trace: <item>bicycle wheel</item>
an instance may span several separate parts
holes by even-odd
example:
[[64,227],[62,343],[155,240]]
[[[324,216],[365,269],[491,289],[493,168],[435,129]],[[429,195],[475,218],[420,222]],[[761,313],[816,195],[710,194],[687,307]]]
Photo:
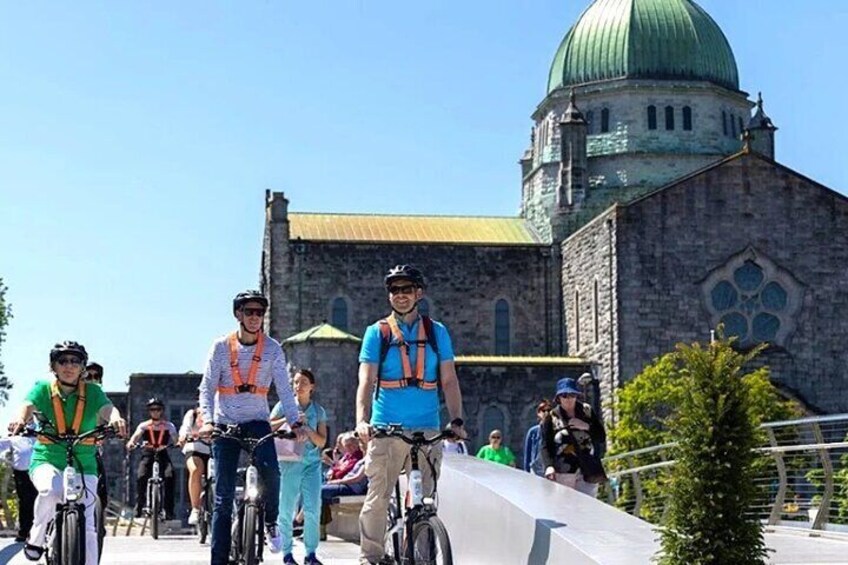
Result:
[[161,493],[158,485],[154,485],[150,490],[151,500],[149,502],[151,526],[151,532],[153,539],[158,539],[159,535],[159,517],[161,505],[160,497]]
[[98,563],[101,561],[105,534],[105,518],[104,509],[101,501],[98,497],[95,509],[95,523],[97,531],[98,547]]
[[73,509],[65,512],[62,520],[61,543],[61,553],[58,561],[60,565],[80,565],[84,562],[83,545],[83,538],[80,530],[82,523],[77,509]]
[[205,492],[201,492],[200,510],[198,514],[197,529],[200,544],[205,544],[208,534],[208,514],[207,516],[209,502]]
[[257,517],[257,508],[254,504],[249,504],[245,507],[242,528],[242,558],[244,565],[256,565],[258,562],[256,551]]
[[[411,565],[453,565],[452,552],[447,531],[441,520],[435,514],[414,522],[412,536],[413,544]],[[405,556],[409,557],[409,551],[404,551]]]

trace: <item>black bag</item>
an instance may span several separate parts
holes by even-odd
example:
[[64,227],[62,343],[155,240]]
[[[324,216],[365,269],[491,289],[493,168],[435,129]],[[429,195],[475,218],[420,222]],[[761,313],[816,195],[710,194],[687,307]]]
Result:
[[608,481],[601,459],[588,450],[577,448],[576,455],[578,459],[578,465],[583,476],[583,480],[588,483],[595,484],[600,484]]

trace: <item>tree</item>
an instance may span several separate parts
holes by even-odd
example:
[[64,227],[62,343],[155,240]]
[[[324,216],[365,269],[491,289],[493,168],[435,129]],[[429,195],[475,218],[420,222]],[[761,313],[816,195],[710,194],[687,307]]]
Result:
[[761,351],[761,347],[742,354],[733,348],[733,341],[722,338],[708,345],[677,345],[679,377],[685,384],[679,407],[666,420],[671,437],[677,442],[672,452],[676,462],[671,471],[668,516],[661,533],[662,554],[658,561],[662,565],[682,565],[763,564],[767,555],[762,524],[750,511],[760,494],[755,481],[755,462],[760,457],[754,450],[760,443],[758,431],[759,420],[750,384],[745,382],[742,369]]
[[0,278],[0,406],[4,405],[9,397],[9,391],[13,386],[11,382],[5,375],[2,360],[2,345],[5,340],[5,328],[12,317],[11,306],[6,303],[5,296],[7,289],[3,282],[3,278]]

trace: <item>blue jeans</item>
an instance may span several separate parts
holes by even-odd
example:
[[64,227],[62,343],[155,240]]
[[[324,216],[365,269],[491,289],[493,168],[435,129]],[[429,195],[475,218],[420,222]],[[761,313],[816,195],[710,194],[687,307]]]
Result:
[[[211,565],[228,565],[231,540],[232,514],[237,471],[241,450],[240,445],[234,440],[219,437],[213,442],[212,451],[215,462],[215,494],[212,524]],[[265,523],[270,526],[277,523],[280,476],[273,441],[266,441],[256,452],[257,465],[262,491],[262,497],[265,507]],[[269,421],[256,420],[239,425],[244,437],[259,438],[271,432]]]
[[319,542],[319,537],[321,477],[321,460],[307,462],[298,462],[280,461],[279,466],[281,474],[280,505],[280,514],[279,523],[282,545],[284,555],[292,552],[292,523],[296,510],[296,504],[299,496],[301,497],[304,515],[303,540],[307,554],[316,552]]

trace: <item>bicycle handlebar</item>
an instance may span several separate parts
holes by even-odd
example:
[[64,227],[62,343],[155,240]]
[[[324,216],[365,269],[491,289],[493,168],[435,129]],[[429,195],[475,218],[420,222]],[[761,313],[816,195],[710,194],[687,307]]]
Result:
[[64,434],[52,433],[45,430],[38,430],[26,429],[20,435],[31,437],[42,436],[56,443],[62,443],[75,445],[89,437],[95,436],[99,440],[114,436],[118,433],[112,425],[107,424],[98,426],[93,429],[81,434]]
[[228,425],[224,427],[217,427],[211,431],[211,439],[223,438],[235,440],[240,444],[242,448],[251,453],[268,440],[277,438],[280,439],[296,439],[297,435],[294,431],[290,431],[279,429],[263,436],[259,438],[244,437],[242,436],[238,425]]
[[424,437],[423,432],[414,432],[410,435],[406,434],[401,426],[390,425],[384,428],[380,427],[374,428],[374,437],[391,437],[398,438],[410,445],[422,446],[435,444],[443,439],[451,439],[458,438],[458,435],[449,427],[434,436],[427,438]]

